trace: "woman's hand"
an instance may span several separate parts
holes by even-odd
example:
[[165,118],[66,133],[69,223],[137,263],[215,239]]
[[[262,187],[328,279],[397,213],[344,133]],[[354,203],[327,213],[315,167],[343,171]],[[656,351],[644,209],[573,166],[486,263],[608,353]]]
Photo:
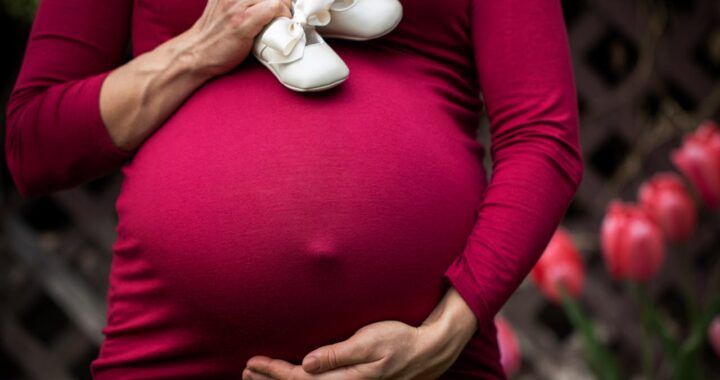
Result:
[[198,69],[206,72],[210,76],[218,75],[227,72],[242,62],[248,55],[252,47],[254,39],[264,26],[271,22],[274,18],[282,16],[291,17],[291,0],[209,0],[202,14],[189,30],[184,33],[187,43],[187,50],[192,56],[190,60],[198,63]]
[[[270,358],[266,356],[255,356],[249,360],[243,374],[243,380],[258,379],[262,380],[309,379],[326,380],[340,379],[436,379],[452,365],[477,328],[477,320],[455,289],[451,287],[443,299],[421,326],[415,327],[396,321],[381,321],[362,327],[350,338],[342,342],[318,348],[306,355],[301,365],[295,365],[283,360]],[[314,367],[312,357],[316,358]]]

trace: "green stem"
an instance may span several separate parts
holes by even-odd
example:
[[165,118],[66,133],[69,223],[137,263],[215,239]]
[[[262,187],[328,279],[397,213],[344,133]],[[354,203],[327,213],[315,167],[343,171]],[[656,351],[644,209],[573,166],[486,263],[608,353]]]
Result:
[[705,340],[707,330],[714,316],[720,313],[720,294],[712,300],[707,309],[694,320],[692,322],[690,335],[684,342],[680,351],[680,364],[677,369],[675,378],[684,380],[689,379],[697,379],[702,378],[700,350]]
[[661,345],[666,353],[670,358],[673,364],[673,368],[677,366],[679,357],[678,342],[672,338],[668,334],[662,319],[659,309],[651,302],[645,286],[642,284],[634,282],[627,282],[632,294],[640,304],[646,319],[643,322],[648,330],[654,333],[660,340]]
[[620,380],[621,378],[617,364],[608,350],[600,343],[594,330],[589,320],[583,313],[577,302],[573,297],[569,295],[564,287],[560,285],[560,292],[562,301],[562,305],[569,319],[573,325],[583,336],[586,350],[588,353],[591,366],[602,380]]
[[[652,324],[650,320],[650,310],[646,297],[639,297],[644,299],[640,301],[641,307],[641,319],[643,327],[642,341],[643,361],[643,368],[644,378],[647,380],[653,380],[653,374],[652,361],[654,352],[653,351],[653,346],[651,336]],[[642,288],[642,284],[638,287]]]
[[691,269],[689,261],[690,260],[690,256],[681,252],[674,252],[673,255],[678,258],[681,268],[682,286],[683,295],[685,299],[687,316],[688,316],[688,321],[693,321],[698,319],[698,308],[696,300],[696,295],[700,293],[696,289],[694,279],[694,274]]
[[684,343],[681,349],[683,353],[687,353],[698,350],[701,348],[705,338],[706,332],[714,316],[720,313],[720,296],[716,296],[705,311],[693,322],[690,336]]

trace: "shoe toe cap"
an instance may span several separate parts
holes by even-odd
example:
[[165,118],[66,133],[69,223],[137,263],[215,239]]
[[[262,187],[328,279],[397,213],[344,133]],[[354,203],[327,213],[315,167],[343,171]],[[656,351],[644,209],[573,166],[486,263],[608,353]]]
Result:
[[291,86],[301,89],[310,90],[317,88],[322,88],[341,81],[347,78],[349,74],[349,69],[337,54],[326,43],[321,43],[306,46],[304,51],[303,58],[297,61],[284,65],[281,75],[284,82]]
[[326,26],[317,28],[325,34],[337,34],[350,36],[361,39],[371,39],[389,32],[390,29],[394,28],[402,17],[402,6],[399,1],[375,0],[363,0],[358,2],[355,6],[345,11],[333,12],[331,22]]

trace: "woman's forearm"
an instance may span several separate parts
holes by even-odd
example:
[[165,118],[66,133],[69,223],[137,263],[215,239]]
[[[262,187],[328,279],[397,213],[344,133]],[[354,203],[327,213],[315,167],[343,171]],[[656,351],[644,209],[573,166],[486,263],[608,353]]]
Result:
[[175,111],[190,94],[212,76],[201,67],[201,63],[194,52],[194,36],[187,32],[174,37],[154,49],[138,56],[111,72],[103,83],[100,95],[100,109],[103,120],[111,137],[118,147],[129,152],[134,150]]
[[105,78],[100,93],[100,113],[112,139],[119,148],[129,152],[135,150],[196,89],[213,76],[225,73],[238,65],[248,56],[255,37],[263,27],[276,17],[291,17],[291,0],[243,0],[232,2],[209,0],[201,16],[189,29],[152,50],[138,56],[114,70]]

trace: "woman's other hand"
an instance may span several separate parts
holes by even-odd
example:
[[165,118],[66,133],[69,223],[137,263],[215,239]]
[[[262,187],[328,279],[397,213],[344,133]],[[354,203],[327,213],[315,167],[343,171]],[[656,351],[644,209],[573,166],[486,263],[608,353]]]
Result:
[[252,47],[254,39],[264,26],[271,22],[274,18],[283,16],[291,17],[291,0],[209,0],[202,14],[189,30],[183,33],[185,41],[189,44],[187,52],[191,54],[193,61],[199,65],[198,69],[206,72],[210,76],[222,74],[232,69],[243,61],[248,55]]
[[[255,356],[249,360],[243,374],[243,380],[328,379],[435,379],[449,366],[448,360],[439,361],[433,354],[433,348],[441,348],[442,343],[421,329],[396,321],[381,321],[363,327],[347,340],[317,349],[307,356],[302,365],[295,365],[285,361],[264,356]],[[317,367],[312,367],[308,359],[311,355],[317,358]],[[435,368],[428,368],[434,364]]]
[[[420,327],[414,327],[398,321],[381,321],[363,327],[347,340],[318,348],[306,355],[301,365],[295,365],[283,360],[260,356],[252,357],[243,372],[243,380],[292,380],[374,379],[437,379],[453,364],[477,328],[477,322],[474,316],[455,289],[451,287],[443,299]],[[316,357],[316,367],[312,365],[310,357]]]

